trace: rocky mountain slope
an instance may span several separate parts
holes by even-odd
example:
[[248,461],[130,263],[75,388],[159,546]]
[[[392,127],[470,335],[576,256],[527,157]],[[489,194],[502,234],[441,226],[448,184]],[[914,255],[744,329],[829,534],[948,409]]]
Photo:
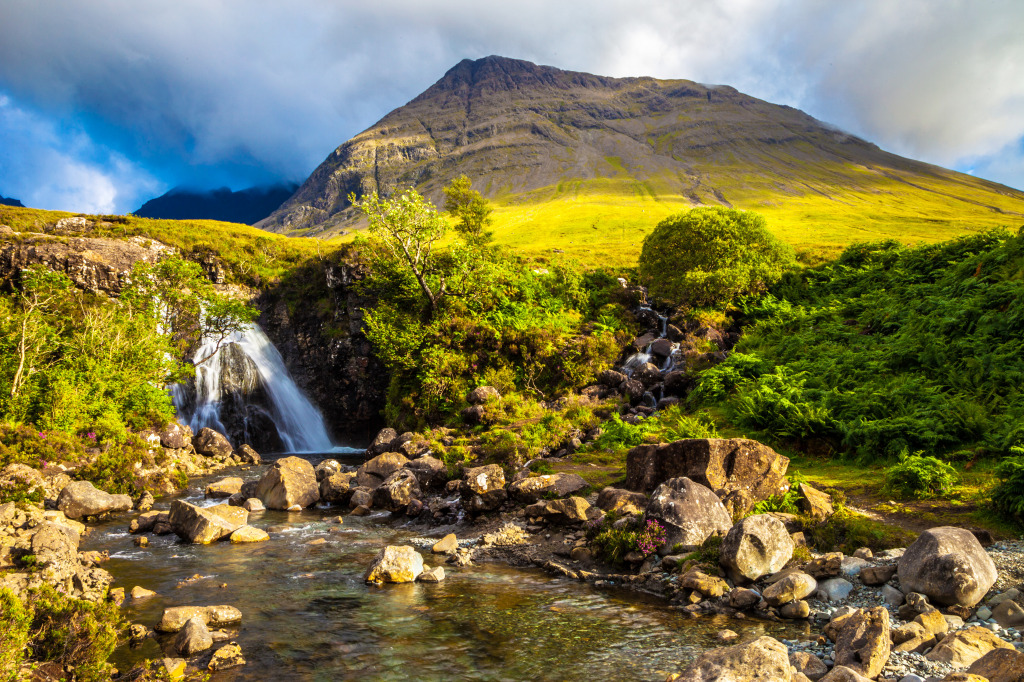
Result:
[[252,224],[266,217],[290,197],[297,188],[295,184],[287,183],[265,187],[255,187],[233,191],[226,187],[208,191],[200,191],[179,187],[146,202],[133,213],[141,217],[178,220],[203,219]]
[[334,233],[359,221],[347,198],[349,193],[388,192],[410,184],[438,202],[441,187],[460,172],[470,176],[478,189],[501,206],[528,206],[585,190],[630,200],[674,201],[682,205],[715,204],[745,208],[768,208],[809,199],[848,213],[875,211],[878,197],[910,206],[935,205],[959,214],[1013,215],[1008,222],[1019,223],[1024,215],[1024,192],[891,154],[793,108],[764,102],[726,86],[707,86],[689,81],[646,78],[608,78],[494,56],[460,62],[424,93],[336,149],[285,204],[256,226],[290,234]]

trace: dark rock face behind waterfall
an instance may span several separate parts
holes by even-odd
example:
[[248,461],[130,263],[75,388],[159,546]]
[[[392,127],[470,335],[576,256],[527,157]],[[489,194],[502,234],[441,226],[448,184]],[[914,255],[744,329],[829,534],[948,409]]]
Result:
[[280,452],[285,449],[271,414],[271,401],[257,371],[255,364],[237,344],[231,343],[223,347],[223,368],[220,376],[222,393],[220,417],[226,428],[229,440],[234,444],[249,443],[260,452]]

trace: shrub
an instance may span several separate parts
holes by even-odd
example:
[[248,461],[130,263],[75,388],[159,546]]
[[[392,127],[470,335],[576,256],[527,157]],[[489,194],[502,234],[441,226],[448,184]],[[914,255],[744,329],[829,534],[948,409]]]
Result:
[[[1019,456],[1003,461],[997,471],[999,482],[992,494],[992,503],[995,510],[1003,515],[1020,523],[1024,523],[1024,457]],[[1021,447],[1014,450],[1020,451]]]
[[656,520],[645,519],[641,516],[627,517],[628,520],[615,526],[619,518],[615,513],[607,513],[604,518],[587,523],[587,537],[595,554],[602,560],[615,565],[623,564],[626,554],[636,551],[646,557],[654,552],[665,543],[665,530]]
[[714,207],[700,207],[666,218],[645,238],[639,260],[639,277],[654,297],[694,307],[720,305],[739,295],[759,292],[780,279],[783,273],[796,262],[792,248],[775,238],[767,229],[765,219],[757,213]]
[[959,480],[956,470],[948,464],[932,456],[924,456],[919,452],[912,455],[902,454],[898,463],[886,469],[884,473],[884,485],[882,489],[883,494],[895,496],[901,499],[916,499],[933,498],[949,493]]
[[712,535],[707,538],[697,550],[687,555],[686,560],[695,561],[700,564],[714,568],[718,566],[720,562],[720,549],[723,541],[723,537],[719,535]]
[[13,682],[18,678],[20,667],[25,659],[26,647],[29,641],[32,621],[31,613],[19,599],[15,596],[11,590],[4,588],[0,593],[0,682]]

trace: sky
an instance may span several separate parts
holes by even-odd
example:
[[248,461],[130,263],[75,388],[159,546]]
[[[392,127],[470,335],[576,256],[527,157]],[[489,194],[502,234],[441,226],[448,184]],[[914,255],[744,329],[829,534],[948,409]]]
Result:
[[457,62],[493,54],[607,76],[650,76],[729,85],[755,97],[795,107],[891,151],[1024,189],[1024,3],[1019,0],[563,0],[372,0],[173,0],[0,0],[0,195],[21,199],[27,206],[91,213],[126,213],[175,186],[237,189],[285,180],[300,182],[336,147],[429,87]]

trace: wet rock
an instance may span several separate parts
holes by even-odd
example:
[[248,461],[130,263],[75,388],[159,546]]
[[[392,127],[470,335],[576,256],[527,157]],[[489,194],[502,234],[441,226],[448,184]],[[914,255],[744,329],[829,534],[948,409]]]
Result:
[[1024,652],[1002,648],[998,648],[990,651],[982,656],[970,665],[967,672],[971,674],[978,675],[987,679],[991,682],[1024,682]]
[[242,503],[241,507],[250,513],[261,512],[265,511],[266,508],[259,498],[248,498]]
[[442,582],[445,578],[445,572],[443,567],[439,566],[423,571],[417,578],[417,582],[436,583]]
[[684,589],[696,590],[706,597],[720,597],[727,593],[730,589],[728,583],[720,578],[712,576],[695,569],[689,571],[680,579],[679,584]]
[[136,511],[146,512],[152,509],[155,500],[151,492],[145,491],[135,506]]
[[133,505],[130,497],[126,495],[112,495],[96,488],[90,481],[74,481],[66,486],[61,492],[57,500],[58,509],[71,519],[77,519],[88,516],[95,516],[103,513],[132,510]]
[[133,601],[140,601],[157,595],[156,591],[149,590],[140,586],[136,586],[131,589],[130,595]]
[[491,386],[482,386],[474,389],[466,396],[466,400],[472,405],[484,405],[492,400],[500,400],[501,396],[498,390]]
[[785,603],[780,609],[780,615],[785,618],[790,619],[804,619],[809,617],[810,613],[810,607],[807,601],[801,600]]
[[800,510],[814,519],[820,521],[826,520],[835,512],[829,495],[816,489],[805,483],[801,483],[798,487],[798,492],[797,505]]
[[997,575],[995,564],[970,531],[954,527],[939,527],[924,531],[907,549],[898,562],[898,572],[901,588],[905,591],[912,591],[924,594],[934,603],[949,605],[973,606],[979,602],[995,582]]
[[447,554],[456,551],[459,547],[457,538],[454,533],[450,533],[432,546],[432,553]]
[[171,422],[158,433],[161,445],[165,448],[172,449],[184,449],[190,446],[192,442],[193,433],[189,426],[180,424],[177,422]]
[[424,490],[437,490],[443,488],[447,480],[447,469],[443,461],[430,455],[425,455],[409,462],[406,466],[417,478],[420,488]]
[[397,452],[386,452],[371,459],[358,468],[357,472],[356,481],[359,486],[375,489],[390,475],[408,465],[409,461],[405,456]]
[[373,502],[373,490],[363,487],[355,487],[351,492],[348,503],[349,508],[353,510],[360,508],[364,508],[368,512],[372,508]]
[[667,338],[661,338],[652,342],[650,349],[651,354],[662,359],[668,358],[672,353],[672,348],[673,342]]
[[860,609],[843,623],[839,630],[835,645],[835,663],[849,668],[869,678],[875,678],[879,676],[888,660],[891,648],[890,623],[889,612],[883,607],[876,607],[869,610]]
[[473,513],[493,510],[499,507],[507,498],[507,494],[504,488],[505,484],[504,470],[498,465],[493,464],[466,469],[463,475],[460,488],[464,506]]
[[301,508],[309,507],[319,501],[320,494],[314,469],[308,460],[298,457],[292,456],[276,460],[259,482],[253,496],[259,498],[268,509],[286,510],[296,505]]
[[777,682],[790,682],[791,674],[787,647],[772,637],[763,636],[751,642],[713,649],[703,653],[680,674],[679,679],[688,682]]
[[688,547],[699,547],[709,536],[726,534],[733,526],[731,517],[719,498],[708,488],[685,477],[669,479],[654,490],[646,510],[648,517],[660,521],[666,530],[665,548],[670,548],[678,543]]
[[165,608],[161,619],[155,629],[160,632],[170,633],[179,632],[188,620],[197,616],[208,626],[219,627],[240,623],[242,619],[242,613],[236,608],[229,605],[217,605],[213,606],[182,606]]
[[227,477],[209,484],[205,490],[205,496],[213,498],[227,498],[241,491],[243,480],[237,477]]
[[398,436],[397,432],[391,428],[383,428],[378,433],[371,444],[367,449],[367,455],[371,457],[390,451],[392,444]]
[[1013,646],[1003,640],[986,628],[978,626],[972,626],[946,635],[932,651],[925,656],[928,660],[946,663],[958,668],[968,667],[989,652],[995,649],[1008,649],[1013,650]]
[[206,624],[200,616],[196,615],[187,620],[174,640],[174,646],[177,652],[185,656],[190,656],[213,647],[213,640]]
[[661,380],[661,376],[659,368],[654,364],[647,362],[635,368],[632,375],[632,379],[640,382],[646,388],[652,386]]
[[863,568],[860,573],[860,579],[865,585],[874,586],[885,584],[896,574],[896,565],[881,565],[879,566],[867,566]]
[[641,514],[647,509],[648,498],[645,494],[618,488],[606,487],[598,495],[596,506],[605,511],[612,511],[617,512],[621,515],[632,514]]
[[233,452],[233,456],[243,463],[253,465],[258,465],[262,463],[262,458],[256,450],[248,444],[243,444]]
[[797,651],[789,654],[790,665],[799,673],[801,673],[813,682],[816,682],[828,672],[827,666],[816,656],[810,653],[802,651]]
[[567,474],[558,473],[525,478],[510,484],[507,490],[512,498],[527,505],[543,498],[562,497],[570,495],[587,487],[586,481],[577,474]]
[[246,525],[239,528],[230,534],[230,542],[236,544],[261,542],[269,540],[269,534],[264,530],[251,526]]
[[169,516],[169,524],[173,532],[186,541],[196,544],[207,544],[229,535],[247,523],[248,512],[241,508],[223,504],[210,507],[199,507],[180,500],[174,500],[171,504]]
[[709,488],[717,494],[733,515],[749,512],[757,502],[786,491],[789,485],[785,477],[789,460],[759,442],[746,439],[685,439],[671,443],[659,445],[642,445],[630,450],[627,456],[627,488],[647,492],[653,491],[658,485],[672,478],[686,477]]
[[418,481],[414,473],[406,469],[401,469],[390,475],[379,487],[374,490],[373,497],[374,506],[392,512],[400,512],[406,510],[411,501],[420,498],[421,494]]
[[212,457],[226,457],[231,455],[234,450],[227,438],[222,434],[209,427],[203,427],[195,436],[192,443],[196,452],[205,456]]
[[783,523],[768,515],[762,514],[748,517],[733,526],[726,535],[720,549],[720,561],[735,581],[751,581],[781,570],[792,556],[794,545]]
[[340,472],[340,471],[326,476],[320,481],[319,486],[321,501],[331,504],[338,505],[342,505],[347,504],[356,485],[357,474],[353,472]]
[[746,609],[759,603],[762,598],[760,594],[752,589],[744,588],[733,588],[729,593],[729,603],[733,608],[742,609]]
[[813,594],[817,588],[817,581],[811,576],[801,572],[794,572],[787,575],[765,588],[763,595],[770,605],[777,607],[792,602],[805,599]]
[[365,581],[371,583],[394,583],[413,582],[423,571],[423,557],[411,546],[387,546],[380,551],[368,569],[364,577]]
[[236,644],[232,643],[219,648],[214,653],[207,667],[211,671],[216,671],[223,670],[243,665],[246,663],[240,647]]
[[618,386],[618,390],[624,395],[629,397],[631,401],[637,401],[643,396],[646,390],[642,382],[631,378],[627,378]]

